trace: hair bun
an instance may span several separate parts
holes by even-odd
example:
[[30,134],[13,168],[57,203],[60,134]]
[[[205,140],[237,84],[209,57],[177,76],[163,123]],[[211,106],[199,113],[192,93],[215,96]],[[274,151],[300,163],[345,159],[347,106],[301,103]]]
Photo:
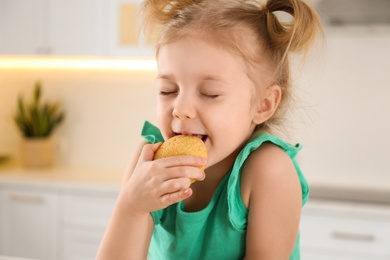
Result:
[[[268,0],[265,6],[265,10],[267,13],[267,27],[268,33],[271,43],[271,48],[286,52],[290,51],[295,52],[300,52],[305,51],[315,44],[320,26],[320,21],[316,11],[306,2],[302,0]],[[280,22],[274,13],[279,11],[288,13],[294,18],[292,22]]]

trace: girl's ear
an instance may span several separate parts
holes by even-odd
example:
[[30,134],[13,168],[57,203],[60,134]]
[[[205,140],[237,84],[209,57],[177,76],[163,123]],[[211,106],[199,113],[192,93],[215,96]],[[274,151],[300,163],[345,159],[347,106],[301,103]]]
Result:
[[277,108],[280,102],[282,93],[281,89],[279,85],[274,84],[270,86],[266,89],[261,97],[261,98],[258,102],[257,101],[255,114],[252,122],[258,125],[266,121],[273,115]]

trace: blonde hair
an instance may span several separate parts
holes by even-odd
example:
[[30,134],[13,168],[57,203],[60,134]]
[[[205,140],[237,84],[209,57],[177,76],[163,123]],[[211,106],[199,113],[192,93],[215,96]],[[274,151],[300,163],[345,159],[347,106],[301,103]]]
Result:
[[[258,88],[270,86],[274,84],[279,85],[282,91],[282,97],[278,108],[273,116],[269,120],[258,126],[259,130],[270,132],[282,122],[291,99],[291,86],[289,58],[290,53],[299,53],[305,55],[316,42],[318,34],[322,32],[320,20],[315,9],[303,0],[269,0],[265,3],[255,0],[179,0],[175,1],[165,0],[145,0],[142,9],[144,27],[148,33],[154,24],[163,25],[156,46],[157,55],[162,45],[184,38],[196,37],[221,46],[243,59],[246,63],[249,76]],[[281,22],[275,13],[284,11],[294,18],[289,22]]]

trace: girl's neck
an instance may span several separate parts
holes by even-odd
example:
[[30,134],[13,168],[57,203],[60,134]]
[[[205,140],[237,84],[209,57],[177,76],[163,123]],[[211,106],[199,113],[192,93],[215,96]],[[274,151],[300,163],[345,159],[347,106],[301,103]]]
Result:
[[210,167],[205,170],[206,176],[205,180],[201,181],[194,182],[191,186],[193,191],[193,195],[184,201],[184,210],[188,212],[194,212],[199,211],[207,207],[220,183],[229,171],[233,166],[236,159],[241,149],[241,147],[223,160],[216,164]]

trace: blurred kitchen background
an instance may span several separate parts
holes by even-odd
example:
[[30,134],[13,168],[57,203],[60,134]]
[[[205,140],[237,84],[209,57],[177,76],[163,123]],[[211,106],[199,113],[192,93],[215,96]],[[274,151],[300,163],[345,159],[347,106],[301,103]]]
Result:
[[[119,190],[121,179],[133,148],[141,139],[139,135],[145,119],[155,123],[155,86],[156,66],[154,58],[153,39],[136,38],[136,12],[139,0],[0,0],[0,259],[93,259]],[[299,142],[304,146],[298,159],[311,188],[311,197],[303,209],[301,225],[301,248],[303,260],[390,259],[390,117],[390,0],[319,0],[313,1],[321,15],[325,30],[325,43],[308,59],[302,72],[298,63],[294,65],[297,71],[295,81],[298,95],[297,104],[289,119],[291,142]],[[46,168],[27,168],[22,166],[20,146],[22,139],[12,119],[17,109],[18,95],[30,96],[34,85],[39,80],[42,84],[43,100],[59,100],[67,117],[54,133],[55,147],[54,166]]]

